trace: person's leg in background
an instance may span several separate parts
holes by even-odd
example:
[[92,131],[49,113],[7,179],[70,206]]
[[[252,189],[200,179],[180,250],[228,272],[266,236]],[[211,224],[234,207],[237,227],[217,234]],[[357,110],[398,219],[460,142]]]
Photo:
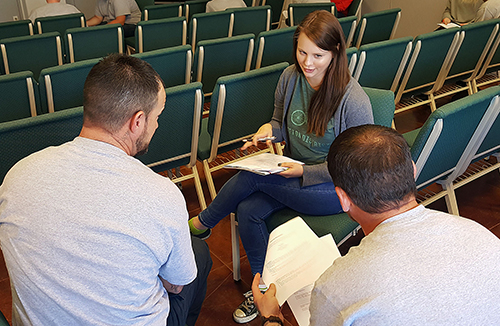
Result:
[[192,245],[198,271],[196,279],[189,284],[184,286],[182,290],[179,294],[169,294],[170,306],[170,310],[167,322],[168,326],[174,325],[175,326],[194,326],[199,315],[206,294],[207,284],[207,278],[212,266],[212,261],[208,246],[205,242],[195,237],[192,237]]

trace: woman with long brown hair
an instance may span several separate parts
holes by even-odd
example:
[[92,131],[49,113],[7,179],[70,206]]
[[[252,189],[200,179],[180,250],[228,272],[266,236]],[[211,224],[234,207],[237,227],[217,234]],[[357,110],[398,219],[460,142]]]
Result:
[[[245,144],[242,149],[257,144],[258,139],[265,137],[276,137],[275,142],[286,141],[285,154],[306,164],[283,163],[287,170],[276,175],[262,176],[246,171],[239,172],[225,184],[209,207],[189,222],[192,233],[200,236],[207,233],[223,218],[232,212],[237,211],[240,234],[253,274],[262,273],[269,234],[264,220],[277,210],[288,207],[301,213],[313,215],[327,215],[341,213],[342,209],[326,166],[326,158],[331,144],[337,135],[350,127],[373,123],[372,111],[369,99],[360,86],[349,74],[345,42],[341,26],[336,18],[328,11],[315,11],[306,16],[297,29],[294,35],[295,64],[285,69],[278,83],[275,95],[275,111],[271,122],[261,126],[254,136],[253,141]],[[233,314],[235,322],[246,323],[257,316],[257,311],[253,305],[253,298],[249,292],[244,296],[248,297]]]

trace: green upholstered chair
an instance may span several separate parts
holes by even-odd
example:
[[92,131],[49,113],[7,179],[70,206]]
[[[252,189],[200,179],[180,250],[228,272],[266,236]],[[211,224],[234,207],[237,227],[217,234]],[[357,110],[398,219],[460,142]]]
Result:
[[376,42],[392,39],[397,29],[401,15],[401,8],[394,8],[382,11],[374,12],[363,15],[356,31],[356,47],[366,44]]
[[145,7],[143,13],[144,17],[143,21],[148,21],[158,19],[181,17],[182,15],[182,3],[169,3],[167,4],[163,4],[148,6]]
[[37,115],[38,101],[38,87],[33,79],[33,74],[29,71],[24,71],[0,76],[0,123],[2,122],[11,121]]
[[395,92],[406,65],[412,49],[413,37],[406,37],[391,40],[367,44],[359,47],[359,58],[354,77],[363,86],[390,90]]
[[144,11],[145,7],[154,5],[155,4],[155,0],[135,0],[138,6],[142,13]]
[[222,11],[216,12],[194,14],[190,22],[190,42],[194,53],[197,43],[205,40],[222,38],[227,37],[231,37],[232,35],[234,23],[234,16],[232,11]]
[[35,20],[35,26],[38,34],[58,31],[61,35],[65,35],[66,30],[69,28],[81,27],[85,27],[86,23],[85,18],[83,13],[74,13],[76,14],[71,14],[55,16],[40,17]]
[[135,43],[133,47],[136,49],[136,52],[140,53],[174,46],[185,45],[187,41],[187,23],[185,17],[176,17],[172,18],[169,18],[146,21],[142,21],[138,23],[135,33]]
[[500,108],[500,87],[496,86],[482,91],[442,106],[432,113],[422,127],[403,135],[411,147],[412,158],[416,165],[417,171],[416,183],[419,190],[437,182],[442,186],[443,190],[437,193],[427,194],[421,204],[426,205],[431,203],[440,198],[445,197],[449,213],[459,215],[458,208],[454,193],[454,180],[462,174],[469,165],[491,127],[497,118]]
[[288,8],[288,15],[290,22],[290,26],[295,26],[299,25],[306,15],[313,11],[320,10],[325,10],[330,12],[334,15],[336,15],[336,10],[335,3],[291,3]]
[[[222,77],[217,80],[210,105],[209,117],[203,120],[198,151],[198,160],[202,161],[205,175],[212,199],[216,197],[216,190],[210,174],[222,168],[224,164],[236,159],[231,157],[228,153],[242,146],[242,139],[250,137],[256,132],[261,125],[270,121],[274,110],[274,95],[277,84],[282,72],[288,66],[287,62],[259,69]],[[217,163],[216,159],[220,153],[225,153],[223,165]]]
[[0,326],[10,326],[7,320],[1,311],[0,312]]
[[282,11],[284,10],[283,7],[284,0],[262,0],[261,6],[267,5],[271,6],[272,11],[271,24],[274,26],[278,25],[279,22],[281,17]]
[[[500,40],[500,31],[496,37],[484,62],[476,78],[472,81],[472,85],[474,92],[478,91],[479,87],[491,84],[500,81],[500,75],[496,73],[500,68],[500,46],[499,48]],[[495,19],[492,21],[500,22],[500,19]]]
[[[432,112],[436,109],[436,104],[434,98],[434,94],[439,87],[439,82],[446,77],[448,71],[454,59],[463,39],[463,35],[458,27],[419,35],[414,39],[412,53],[397,92],[395,100],[397,104],[396,113],[404,111],[425,104],[430,104]],[[418,101],[414,94],[422,94],[426,96],[425,100]],[[404,94],[406,98],[402,98]]]
[[2,183],[5,176],[8,171],[16,162],[29,155],[50,146],[56,146],[72,140],[79,135],[82,126],[83,118],[83,108],[80,107],[61,111],[50,114],[46,114],[8,122],[0,123],[0,155],[2,158],[0,161],[0,184]]
[[[266,225],[270,233],[276,227],[297,216],[301,216],[304,220],[318,236],[322,236],[326,234],[331,233],[335,240],[338,247],[350,237],[356,234],[360,228],[358,224],[350,219],[347,214],[343,213],[325,216],[315,216],[302,214],[291,209],[286,208],[274,213],[266,219]],[[374,123],[388,127],[391,126],[394,115],[395,108],[394,101],[394,93],[387,90],[382,90],[367,88],[363,88],[369,97],[373,111]],[[231,214],[231,233],[232,247],[233,269],[233,276],[234,280],[240,280],[240,265],[239,236],[238,225],[235,214]]]
[[[71,28],[82,27],[86,27],[86,21],[83,13],[76,13],[74,14],[62,15],[56,16],[40,17],[35,20],[35,26],[38,34],[50,32],[59,32],[61,36],[64,36],[67,29]],[[67,61],[66,45],[63,37],[62,39],[62,48],[65,61]]]
[[357,22],[356,16],[349,16],[347,17],[343,17],[338,19],[339,22],[342,28],[344,34],[346,45],[346,47],[351,47],[354,36],[356,30]]
[[191,23],[192,16],[195,14],[201,13],[205,13],[206,11],[206,3],[210,0],[189,0],[184,3],[184,17],[185,15],[189,24]]
[[136,54],[132,55],[147,62],[151,65],[164,81],[166,87],[176,86],[189,83],[191,80],[191,72],[192,56],[191,47],[188,45],[162,49]]
[[[28,19],[26,20],[14,21],[4,22],[0,23],[0,39],[22,36],[34,35],[32,21]],[[3,64],[3,60],[0,60],[0,74],[5,74],[4,66]]]
[[346,16],[356,16],[357,18],[361,18],[361,8],[363,1],[364,0],[354,0],[350,5],[348,9],[348,15]]
[[32,35],[34,34],[33,25],[30,19],[15,21],[4,22],[0,23],[0,39],[7,38],[15,37]]
[[[488,20],[486,21],[466,25],[461,27],[461,33],[465,34],[463,41],[455,59],[452,64],[447,77],[440,82],[440,88],[438,91],[439,96],[434,96],[438,98],[454,94],[464,90],[468,91],[469,95],[475,92],[472,82],[477,77],[489,51],[499,31],[500,20]],[[455,83],[459,80],[465,82],[465,85]]]
[[349,67],[350,74],[353,75],[357,64],[358,58],[359,52],[358,54],[358,49],[355,47],[349,47],[351,48],[347,48],[346,51]]
[[187,166],[190,172],[183,175],[180,174],[180,169],[176,169],[175,173],[170,172],[169,176],[174,183],[178,183],[189,179],[194,178],[195,185],[201,209],[205,209],[206,205],[200,180],[196,165],[197,158],[198,138],[199,138],[203,107],[203,93],[201,89],[201,83],[193,83],[177,86],[166,89],[166,101],[163,113],[159,116],[158,121],[159,126],[150,142],[148,152],[138,158],[155,171],[160,172],[177,168],[181,166]]
[[94,65],[98,63],[100,59],[90,59],[54,67],[46,68],[41,71],[39,84],[40,92],[40,105],[43,113],[51,113],[60,110],[83,106],[83,92],[84,84],[88,74]]
[[48,67],[55,66],[63,64],[63,59],[61,43],[61,36],[57,31],[40,35],[24,36],[5,39],[0,40],[0,45],[6,74],[28,70],[33,72],[33,77],[37,80],[42,69]]
[[293,43],[293,35],[297,27],[293,26],[286,28],[272,30],[260,33],[257,39],[258,45],[256,51],[255,67],[256,69],[281,62],[287,62],[290,64],[294,64]]
[[124,39],[122,26],[119,24],[106,24],[108,25],[103,25],[81,28],[71,28],[66,31],[66,38],[68,49],[69,62],[73,63],[74,62],[89,59],[105,57],[107,55],[113,53],[123,53],[124,47]]
[[232,35],[235,36],[249,33],[253,33],[255,35],[259,35],[260,32],[269,31],[271,23],[271,7],[267,5],[268,6],[259,6],[244,8],[238,8],[226,9],[231,10],[234,14],[234,24],[233,31]]
[[250,70],[252,59],[254,43],[254,34],[246,34],[238,36],[209,40],[198,42],[194,58],[193,71],[193,79],[203,84],[203,89],[205,96],[209,96],[214,88],[216,82],[219,77],[242,72]]

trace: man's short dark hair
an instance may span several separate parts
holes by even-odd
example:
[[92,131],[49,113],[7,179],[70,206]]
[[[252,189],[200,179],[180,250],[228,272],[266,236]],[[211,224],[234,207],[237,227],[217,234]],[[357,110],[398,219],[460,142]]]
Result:
[[344,190],[356,206],[369,213],[380,213],[397,208],[408,201],[416,192],[412,160],[409,147],[404,138],[396,131],[390,128],[376,125],[364,125],[350,128],[340,134],[331,145],[328,156],[328,168],[334,184]]
[[121,54],[111,54],[103,59],[93,67],[87,77],[84,87],[84,122],[99,126],[114,133],[121,128],[129,118],[139,111],[144,111],[147,117],[158,101],[158,94],[160,87],[164,87],[163,82],[154,69],[146,62],[137,58]]

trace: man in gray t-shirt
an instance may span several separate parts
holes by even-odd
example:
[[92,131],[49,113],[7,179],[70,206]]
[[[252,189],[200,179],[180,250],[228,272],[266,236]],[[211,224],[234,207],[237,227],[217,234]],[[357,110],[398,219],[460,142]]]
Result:
[[[312,291],[309,309],[311,326],[350,325],[365,326],[415,325],[498,325],[500,304],[500,239],[478,223],[458,216],[432,210],[417,204],[415,197],[416,188],[414,177],[416,171],[406,140],[393,129],[375,125],[365,125],[348,129],[339,135],[332,144],[328,156],[328,169],[343,209],[349,216],[360,224],[366,236],[357,247],[352,247],[346,255],[337,259],[317,280]],[[266,326],[276,326],[283,320],[274,293],[276,288],[271,284],[270,292],[263,295],[258,291],[259,275],[257,275],[252,288],[255,302],[262,316],[267,319]]]
[[194,326],[206,293],[206,279],[211,267],[210,253],[204,241],[190,237],[186,204],[181,192],[171,180],[156,173],[134,157],[146,151],[158,125],[158,116],[162,113],[166,97],[163,82],[150,65],[140,59],[120,54],[112,54],[102,60],[92,68],[85,82],[83,124],[80,135],[73,140],[59,146],[48,147],[21,160],[8,172],[0,188],[0,242],[12,285],[13,325],[121,325]]
[[136,26],[141,18],[141,12],[135,0],[97,0],[95,11],[95,15],[87,21],[87,26],[94,26],[102,24],[110,24],[119,23],[123,26],[124,32],[124,36],[127,37],[134,36]]

